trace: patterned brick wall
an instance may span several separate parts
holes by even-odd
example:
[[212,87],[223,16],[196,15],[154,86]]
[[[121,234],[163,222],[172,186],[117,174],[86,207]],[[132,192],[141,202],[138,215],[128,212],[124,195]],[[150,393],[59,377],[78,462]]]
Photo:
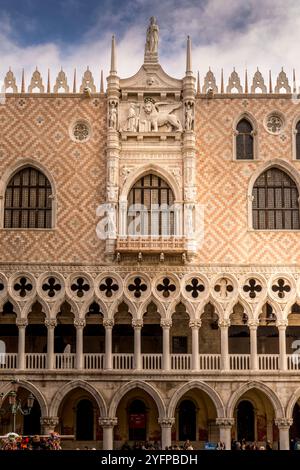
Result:
[[[18,162],[21,163],[27,159],[41,163],[53,176],[56,184],[57,226],[56,230],[34,230],[28,231],[16,230],[12,231],[0,230],[0,259],[4,261],[57,263],[87,263],[100,262],[104,248],[103,243],[97,239],[95,230],[96,224],[95,208],[104,199],[105,179],[106,100],[98,97],[92,99],[70,96],[43,97],[20,95],[7,98],[5,105],[0,106],[0,170],[1,176]],[[78,119],[86,119],[92,126],[92,137],[85,143],[78,143],[71,140],[69,133],[69,126]]]
[[[267,161],[280,158],[284,160],[300,172],[300,162],[292,159],[293,122],[300,113],[300,104],[294,104],[289,97],[277,98],[229,98],[201,99],[197,100],[196,113],[197,159],[198,168],[197,173],[198,199],[205,207],[205,233],[204,242],[198,256],[198,262],[202,264],[249,264],[253,265],[270,264],[274,265],[295,263],[300,264],[300,233],[279,231],[267,232],[250,231],[248,227],[248,203],[247,194],[249,182],[252,174]],[[257,136],[259,151],[259,160],[251,162],[233,161],[233,124],[239,115],[245,112],[249,113],[257,120],[258,130]],[[286,120],[284,133],[280,135],[271,135],[266,131],[263,123],[266,116],[271,112],[277,110],[284,114]]]

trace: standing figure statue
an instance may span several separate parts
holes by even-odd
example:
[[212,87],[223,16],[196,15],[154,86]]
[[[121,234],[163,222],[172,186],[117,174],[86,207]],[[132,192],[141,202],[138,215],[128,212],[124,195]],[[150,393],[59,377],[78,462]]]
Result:
[[193,110],[193,106],[189,101],[187,104],[186,102],[185,119],[185,130],[189,131],[193,130],[194,122]]
[[150,23],[147,30],[146,40],[145,51],[147,53],[153,53],[157,54],[158,50],[159,32],[159,28],[157,24],[155,16],[150,18]]
[[117,105],[115,102],[111,102],[109,106],[109,112],[108,123],[108,127],[115,130],[117,129]]
[[131,132],[136,132],[137,130],[138,118],[136,112],[135,104],[131,102],[130,107],[128,112],[127,121],[124,131],[125,130]]

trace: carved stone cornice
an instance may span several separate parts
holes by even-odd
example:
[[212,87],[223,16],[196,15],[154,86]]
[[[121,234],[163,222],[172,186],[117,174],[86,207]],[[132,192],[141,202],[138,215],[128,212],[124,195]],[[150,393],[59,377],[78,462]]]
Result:
[[103,322],[103,326],[106,328],[113,328],[114,324],[114,320],[112,319],[104,319]]
[[52,428],[54,429],[59,423],[59,417],[41,417],[40,420],[40,424],[47,427]]
[[175,423],[175,418],[159,418],[158,421],[162,428],[171,428]]
[[75,319],[74,322],[74,326],[77,328],[84,328],[86,324],[85,320],[83,319]]
[[57,322],[56,319],[46,319],[44,323],[47,328],[55,328],[57,326]]
[[162,319],[160,323],[161,327],[164,328],[171,328],[172,324],[172,320],[168,319]]
[[98,420],[99,425],[103,427],[104,428],[110,428],[116,426],[118,422],[118,418],[117,417],[113,418],[109,417],[100,417]]
[[235,419],[233,418],[227,418],[223,417],[225,418],[216,418],[216,424],[220,426],[221,427],[229,427],[231,428],[235,423]]
[[20,328],[24,328],[28,326],[28,320],[23,318],[19,319],[17,319],[16,322],[17,327]]
[[293,423],[293,419],[291,418],[279,418],[274,420],[276,425],[277,425],[279,429],[282,428],[289,428]]
[[141,319],[136,319],[132,320],[132,327],[135,328],[142,328],[143,326],[143,320]]
[[190,328],[193,329],[198,329],[200,328],[202,323],[201,320],[190,320],[189,325]]

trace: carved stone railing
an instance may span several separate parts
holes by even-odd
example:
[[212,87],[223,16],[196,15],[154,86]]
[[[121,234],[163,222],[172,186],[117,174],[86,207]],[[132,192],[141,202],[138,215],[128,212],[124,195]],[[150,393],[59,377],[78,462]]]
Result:
[[118,238],[117,241],[116,250],[119,252],[139,252],[143,253],[147,252],[166,253],[175,253],[173,252],[182,253],[185,251],[185,241],[184,237],[177,237],[173,236],[171,237],[134,237]]

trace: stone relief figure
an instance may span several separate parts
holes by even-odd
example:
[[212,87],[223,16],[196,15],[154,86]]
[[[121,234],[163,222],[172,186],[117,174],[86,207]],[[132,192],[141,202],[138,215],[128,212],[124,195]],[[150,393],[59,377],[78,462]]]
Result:
[[150,23],[147,30],[146,40],[145,51],[147,53],[152,53],[156,54],[158,51],[159,32],[159,28],[157,24],[155,16],[150,18]]
[[153,99],[149,98],[145,100],[144,108],[145,120],[140,122],[139,131],[157,132],[159,127],[166,125],[168,126],[168,130],[174,130],[177,132],[182,132],[182,126],[180,121],[172,112],[181,107],[181,103],[177,103],[157,102],[155,103]]
[[113,101],[109,103],[109,110],[108,123],[108,127],[115,130],[117,129],[117,103],[116,103]]
[[126,125],[124,130],[127,131],[131,132],[135,132],[137,131],[138,123],[138,117],[136,112],[136,108],[134,103],[131,103],[130,106],[128,113]]
[[190,131],[192,131],[194,126],[194,117],[193,108],[193,104],[189,102],[186,103],[185,116],[185,130]]

